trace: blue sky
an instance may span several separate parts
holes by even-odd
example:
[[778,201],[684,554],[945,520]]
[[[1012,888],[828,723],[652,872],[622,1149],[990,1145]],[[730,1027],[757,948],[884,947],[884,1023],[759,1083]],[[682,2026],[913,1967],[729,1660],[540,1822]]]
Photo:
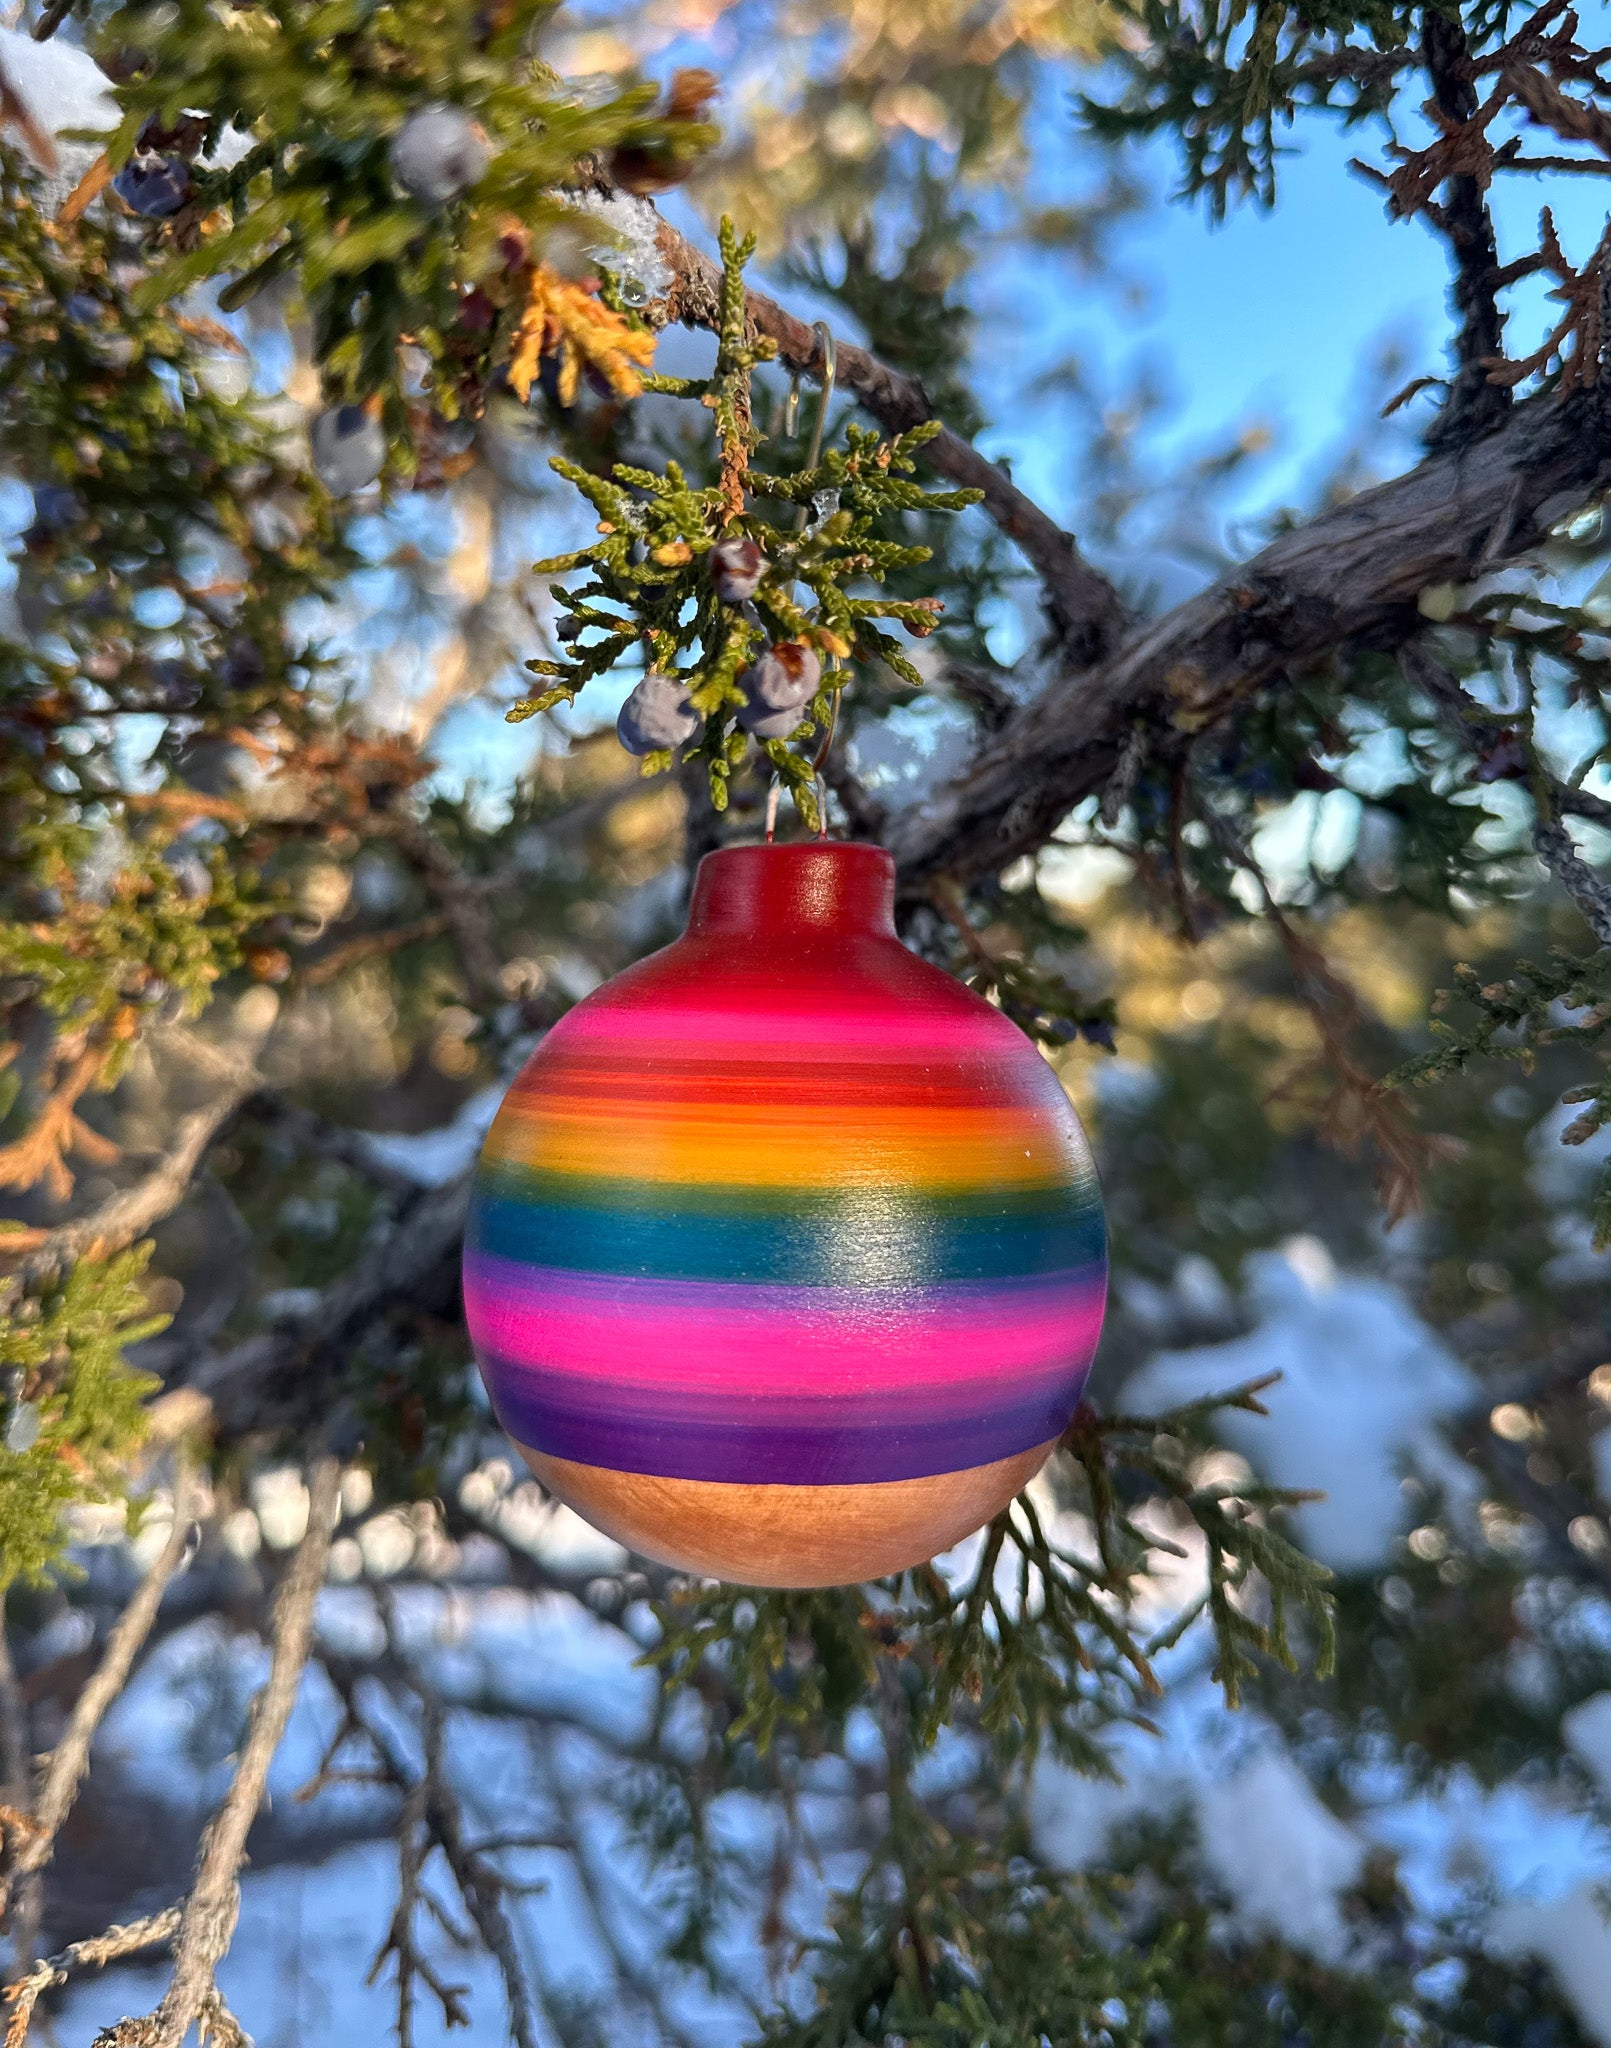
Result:
[[[1081,342],[1114,368],[1141,354],[1160,368],[1175,405],[1168,432],[1183,442],[1206,442],[1231,422],[1257,414],[1277,429],[1276,445],[1258,475],[1253,497],[1273,505],[1300,494],[1302,478],[1360,408],[1363,368],[1389,340],[1406,350],[1405,376],[1440,373],[1446,365],[1448,267],[1442,243],[1423,222],[1389,222],[1380,191],[1349,168],[1350,157],[1381,161],[1379,134],[1311,115],[1290,132],[1294,153],[1283,161],[1277,206],[1268,214],[1246,203],[1216,226],[1201,205],[1162,198],[1118,238],[1124,261],[1145,288],[1146,305],[1138,311],[1079,285],[1049,259],[1032,279],[1040,326],[1025,350]],[[1539,205],[1551,203],[1567,253],[1583,261],[1601,232],[1611,191],[1595,179],[1528,176],[1501,181],[1493,196],[1503,259],[1534,248]],[[1070,510],[1072,494],[1056,442],[1041,431],[1031,409],[1000,409],[991,452],[1012,455],[1016,477],[1052,508]],[[1512,294],[1511,352],[1529,352],[1548,330],[1544,286],[1531,282]],[[1162,196],[1175,189],[1179,166],[1161,143],[1135,152],[1147,185]],[[1413,436],[1404,434],[1400,460],[1414,461]]]

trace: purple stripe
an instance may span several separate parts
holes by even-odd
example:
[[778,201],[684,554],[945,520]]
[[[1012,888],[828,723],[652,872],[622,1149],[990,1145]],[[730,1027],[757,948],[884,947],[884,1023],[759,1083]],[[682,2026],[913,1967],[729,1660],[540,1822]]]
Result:
[[1088,1375],[1085,1367],[1015,1376],[1009,1387],[908,1385],[898,1390],[817,1396],[667,1393],[515,1365],[481,1351],[479,1360],[498,1419],[515,1441],[557,1457],[616,1470],[696,1480],[828,1486],[873,1483],[965,1470],[1022,1452],[1059,1435],[1068,1423]]

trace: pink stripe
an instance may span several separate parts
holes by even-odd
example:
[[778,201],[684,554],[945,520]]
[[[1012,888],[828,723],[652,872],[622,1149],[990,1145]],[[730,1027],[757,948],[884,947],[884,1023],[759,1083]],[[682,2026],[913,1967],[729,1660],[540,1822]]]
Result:
[[1012,1024],[986,1005],[940,1005],[928,990],[922,1009],[873,988],[861,1002],[840,983],[827,1004],[810,980],[749,988],[733,987],[734,976],[706,1003],[686,989],[678,989],[676,1002],[593,999],[568,1013],[550,1035],[549,1044],[629,1047],[635,1064],[657,1050],[740,1047],[748,1060],[778,1061],[811,1055],[842,1056],[846,1050],[883,1052],[906,1063],[921,1058],[924,1047],[954,1056],[966,1052],[1021,1059],[1025,1041]]
[[484,1254],[470,1254],[465,1270],[465,1304],[470,1334],[476,1347],[531,1367],[550,1361],[572,1373],[656,1388],[685,1387],[691,1392],[822,1393],[915,1385],[952,1386],[993,1383],[1020,1373],[1086,1365],[1095,1348],[1103,1317],[1106,1280],[1085,1275],[1056,1281],[909,1291],[751,1287],[699,1282],[649,1282],[519,1267]]

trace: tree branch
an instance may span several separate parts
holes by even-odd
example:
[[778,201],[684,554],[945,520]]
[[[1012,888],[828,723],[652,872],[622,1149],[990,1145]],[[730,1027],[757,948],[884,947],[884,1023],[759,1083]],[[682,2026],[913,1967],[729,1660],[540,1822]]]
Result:
[[249,1832],[261,1804],[268,1770],[289,1718],[312,1647],[314,1605],[323,1580],[339,1502],[340,1468],[337,1458],[325,1454],[311,1474],[309,1523],[274,1605],[272,1670],[253,1703],[234,1778],[201,1843],[195,1883],[185,1903],[175,1946],[174,1976],[160,2005],[148,2021],[126,2020],[102,2038],[108,2042],[138,2042],[145,2048],[179,2048],[190,2026],[205,2013],[215,2027],[221,2010],[212,1976],[233,1935],[239,1908],[239,1873]]
[[[177,1120],[173,1146],[153,1170],[133,1186],[119,1191],[85,1216],[41,1233],[15,1231],[0,1241],[0,1250],[26,1252],[25,1262],[7,1285],[40,1279],[81,1258],[104,1257],[136,1241],[180,1205],[210,1143],[260,1082],[249,1065],[232,1066],[227,1084],[213,1100]],[[0,1288],[0,1304],[7,1298]]]
[[957,780],[897,818],[886,838],[912,895],[940,870],[965,878],[994,871],[1042,844],[1075,803],[1104,787],[1117,762],[1122,735],[1141,716],[1153,729],[1152,753],[1177,753],[1191,735],[1225,719],[1248,697],[1356,646],[1395,650],[1425,627],[1416,602],[1421,591],[1513,560],[1538,543],[1556,521],[1611,484],[1611,411],[1594,390],[1564,401],[1547,393],[1514,408],[1498,430],[1461,449],[1440,449],[1407,474],[1363,493],[1286,534],[1206,590],[1129,635],[1112,655],[1084,675],[1059,679],[1007,723]]
[[[1003,533],[1017,545],[1040,579],[1048,622],[1064,660],[1081,668],[1102,657],[1126,625],[1128,612],[1116,587],[1084,559],[1074,539],[1011,482],[1007,472],[950,429],[945,427],[924,451],[926,461],[953,484],[982,491],[984,509]],[[904,432],[937,416],[920,381],[892,369],[856,344],[836,341],[836,379],[888,433]],[[657,246],[674,279],[665,297],[650,307],[650,318],[716,330],[720,316],[721,270],[717,264],[663,220],[657,227]],[[763,294],[748,292],[745,307],[757,333],[776,342],[781,363],[820,382],[824,367],[821,343],[812,327]]]
[[166,1589],[185,1554],[196,1509],[196,1476],[188,1461],[181,1457],[177,1464],[173,1496],[173,1523],[168,1538],[112,1631],[100,1662],[76,1699],[66,1727],[51,1756],[32,1813],[33,1827],[11,1860],[0,1886],[0,1915],[4,1914],[14,1892],[37,1877],[53,1854],[56,1838],[73,1804],[88,1766],[92,1741],[107,1710],[121,1692],[153,1624]]
[[170,1941],[180,1926],[181,1908],[175,1906],[135,1922],[110,1927],[101,1934],[73,1943],[57,1954],[41,1961],[5,1990],[12,2007],[3,2048],[20,2048],[28,2032],[34,2010],[42,1994],[66,1983],[76,1969],[98,1967]]
[[[1454,345],[1458,368],[1426,440],[1433,449],[1462,444],[1499,424],[1511,404],[1510,389],[1489,380],[1490,366],[1502,356],[1505,317],[1497,302],[1499,263],[1496,236],[1481,182],[1468,172],[1450,177],[1438,223],[1449,242],[1455,268],[1452,299],[1461,323]],[[1451,123],[1469,123],[1478,111],[1478,95],[1470,67],[1466,35],[1460,21],[1429,6],[1422,11],[1422,49],[1436,107]]]
[[1611,886],[1584,861],[1567,828],[1559,818],[1540,810],[1533,831],[1534,848],[1576,907],[1601,945],[1611,947]]
[[254,1335],[226,1352],[205,1357],[178,1377],[210,1400],[220,1425],[230,1434],[267,1427],[306,1427],[317,1412],[328,1412],[330,1393],[329,1359],[337,1355],[347,1359],[362,1337],[371,1332],[381,1309],[419,1300],[423,1290],[440,1311],[449,1305],[437,1299],[439,1291],[456,1296],[458,1255],[468,1203],[469,1174],[439,1188],[421,1193],[386,1237],[325,1291],[311,1315]]

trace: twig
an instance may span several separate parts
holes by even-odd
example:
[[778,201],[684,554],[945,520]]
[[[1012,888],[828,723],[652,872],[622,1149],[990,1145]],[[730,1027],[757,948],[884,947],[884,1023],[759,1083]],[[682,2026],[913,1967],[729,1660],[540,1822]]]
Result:
[[[1066,661],[1083,667],[1107,653],[1128,621],[1128,611],[1116,587],[1084,559],[1074,539],[1012,483],[1006,472],[948,427],[924,451],[926,462],[952,483],[982,491],[984,508],[1000,530],[1019,547],[1041,581],[1047,618]],[[937,416],[921,382],[892,369],[858,345],[837,340],[835,378],[887,432],[902,433]],[[674,278],[668,294],[650,309],[650,317],[713,329],[720,323],[721,268],[664,220],[657,227],[657,245]],[[822,342],[812,326],[761,293],[746,294],[746,312],[757,333],[776,342],[780,363],[820,382],[825,368]]]
[[40,42],[50,39],[72,11],[75,0],[49,0],[32,32],[35,40]]
[[[505,1881],[489,1859],[465,1842],[460,1806],[446,1779],[443,1764],[444,1710],[440,1701],[411,1676],[408,1681],[421,1705],[424,1771],[416,1775],[389,1729],[366,1718],[358,1702],[356,1677],[337,1658],[327,1657],[324,1666],[354,1725],[363,1729],[386,1779],[417,1805],[434,1846],[440,1849],[483,1944],[497,1964],[504,1983],[510,2030],[517,2048],[539,2048],[531,1994],[517,1951],[514,1929],[504,1905]],[[409,1936],[409,1955],[415,1955]]]
[[[1499,269],[1497,241],[1482,181],[1467,170],[1449,177],[1439,223],[1448,240],[1455,265],[1453,302],[1462,322],[1455,339],[1457,370],[1427,439],[1431,448],[1460,445],[1497,424],[1512,403],[1509,390],[1489,380],[1489,366],[1502,355],[1505,317],[1498,305],[1497,284]],[[1422,49],[1437,109],[1450,123],[1467,124],[1478,114],[1478,94],[1469,68],[1467,39],[1460,20],[1427,7],[1422,14]]]
[[1534,848],[1575,905],[1601,945],[1611,946],[1611,884],[1601,878],[1584,860],[1562,820],[1540,808],[1532,833]]
[[27,2035],[35,2006],[42,1994],[67,1982],[74,1971],[83,1968],[100,1968],[113,1961],[171,1941],[181,1923],[181,1907],[174,1906],[135,1922],[110,1927],[101,1934],[75,1942],[56,1954],[35,1964],[27,1974],[7,1987],[5,1995],[12,2005],[3,2048],[20,2048]]
[[[239,1912],[239,1874],[249,1832],[260,1807],[268,1770],[290,1715],[312,1646],[314,1605],[323,1580],[339,1502],[340,1466],[337,1458],[325,1454],[312,1469],[308,1526],[274,1604],[271,1674],[253,1702],[233,1782],[201,1841],[195,1882],[185,1902],[175,1947],[174,1978],[143,2034],[126,2033],[124,2039],[149,2041],[149,2048],[179,2048],[188,2029],[215,2001],[214,1969],[228,1949]],[[142,2022],[123,2021],[124,2030],[141,2028]]]
[[402,926],[356,935],[298,969],[297,979],[304,988],[324,986],[354,966],[440,935],[451,928],[447,911],[438,911]]
[[114,1627],[98,1666],[76,1699],[66,1727],[51,1756],[33,1808],[34,1830],[11,1858],[9,1869],[0,1884],[0,1914],[4,1913],[15,1888],[36,1878],[51,1858],[57,1834],[70,1811],[87,1768],[93,1739],[108,1708],[121,1692],[153,1624],[166,1589],[185,1554],[196,1510],[198,1493],[196,1473],[182,1454],[177,1460],[173,1496],[173,1524],[164,1545]]
[[178,1119],[174,1145],[153,1170],[133,1186],[120,1191],[87,1215],[36,1236],[12,1233],[0,1241],[0,1251],[23,1248],[28,1256],[14,1280],[25,1282],[42,1278],[81,1258],[103,1257],[134,1242],[179,1206],[210,1143],[259,1083],[255,1072],[241,1065],[224,1089],[210,1103]]

